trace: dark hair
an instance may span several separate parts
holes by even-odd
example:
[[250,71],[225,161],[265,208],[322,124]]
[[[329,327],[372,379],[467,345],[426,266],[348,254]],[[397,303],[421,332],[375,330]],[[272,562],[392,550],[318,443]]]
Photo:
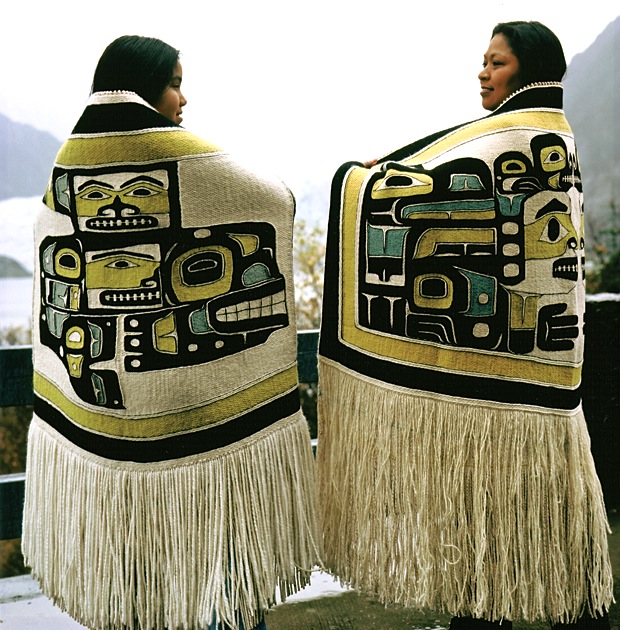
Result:
[[514,21],[497,24],[493,30],[492,35],[503,34],[513,52],[519,61],[519,77],[523,86],[539,82],[560,82],[566,73],[567,66],[562,46],[558,38],[550,29],[539,22],[533,21]]
[[125,90],[135,92],[150,104],[154,106],[172,79],[179,57],[179,51],[159,39],[132,35],[126,35],[118,38],[108,45],[100,58],[94,74],[91,92]]

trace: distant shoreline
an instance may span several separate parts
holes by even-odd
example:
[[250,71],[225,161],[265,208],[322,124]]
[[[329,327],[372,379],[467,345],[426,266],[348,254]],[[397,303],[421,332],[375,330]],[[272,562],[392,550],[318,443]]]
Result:
[[28,270],[19,262],[10,256],[0,255],[0,278],[4,279],[15,278],[26,278],[34,275]]

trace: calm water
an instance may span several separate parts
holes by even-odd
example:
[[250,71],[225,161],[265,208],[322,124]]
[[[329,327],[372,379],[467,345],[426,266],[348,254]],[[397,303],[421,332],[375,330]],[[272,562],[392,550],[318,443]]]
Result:
[[24,278],[0,278],[0,328],[19,326],[29,327],[31,320],[32,298],[32,277]]

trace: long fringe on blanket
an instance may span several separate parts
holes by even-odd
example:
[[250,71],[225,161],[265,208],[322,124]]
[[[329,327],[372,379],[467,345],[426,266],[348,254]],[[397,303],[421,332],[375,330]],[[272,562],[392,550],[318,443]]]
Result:
[[613,579],[607,548],[607,519],[601,490],[590,452],[590,442],[582,411],[568,417],[534,410],[415,394],[366,380],[321,357],[319,408],[319,501],[324,539],[324,563],[345,583],[377,595],[382,601],[495,620],[508,619],[570,621],[585,611],[599,613],[613,601]]
[[314,486],[314,465],[305,419],[299,413],[228,449],[159,466],[110,462],[80,450],[35,417],[31,427],[24,519],[32,521],[22,542],[24,555],[44,593],[71,616],[89,628],[192,629],[207,628],[214,620],[238,628],[239,614],[246,629],[255,627],[264,611],[274,604],[278,587],[282,599],[309,583],[310,570],[317,562]]

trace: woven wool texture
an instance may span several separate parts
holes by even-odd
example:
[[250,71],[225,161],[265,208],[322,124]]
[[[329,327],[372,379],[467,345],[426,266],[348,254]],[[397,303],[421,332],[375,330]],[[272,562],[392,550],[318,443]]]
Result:
[[347,583],[377,594],[384,601],[489,619],[572,620],[584,611],[599,612],[611,603],[613,582],[607,548],[607,520],[579,395],[583,351],[584,273],[583,195],[574,138],[562,110],[560,84],[532,86],[514,95],[490,116],[435,134],[405,147],[367,168],[358,163],[345,163],[334,176],[329,222],[323,314],[319,354],[319,491],[326,566]]
[[314,461],[297,389],[296,336],[292,271],[293,197],[280,181],[249,171],[223,151],[168,121],[133,93],[94,93],[69,139],[60,150],[35,227],[37,259],[34,307],[34,358],[35,414],[29,436],[23,542],[24,555],[46,594],[78,621],[92,628],[207,628],[215,621],[252,628],[275,601],[277,588],[284,597],[304,586],[317,559]]

